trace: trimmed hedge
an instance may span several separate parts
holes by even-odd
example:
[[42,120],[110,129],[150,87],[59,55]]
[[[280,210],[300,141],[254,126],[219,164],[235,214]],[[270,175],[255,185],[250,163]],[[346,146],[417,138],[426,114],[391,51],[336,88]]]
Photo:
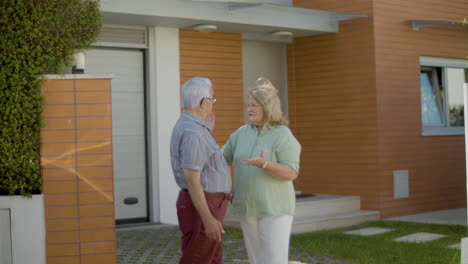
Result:
[[0,7],[0,194],[30,196],[41,192],[40,141],[41,114],[43,101],[40,90],[42,84],[41,75],[48,73],[60,73],[61,69],[71,64],[73,54],[90,46],[95,40],[100,30],[101,22],[99,3],[94,0],[2,0]]

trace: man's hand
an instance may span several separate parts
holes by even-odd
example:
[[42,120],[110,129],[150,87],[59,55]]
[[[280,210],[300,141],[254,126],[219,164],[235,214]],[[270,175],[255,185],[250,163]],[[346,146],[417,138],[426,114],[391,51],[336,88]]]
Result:
[[208,237],[214,240],[221,241],[222,239],[222,234],[224,233],[224,229],[223,228],[222,223],[212,216],[207,220],[203,219],[202,220],[205,228],[205,232]]
[[215,124],[216,117],[215,116],[214,112],[212,112],[206,117],[205,121],[210,129],[212,131],[213,131]]

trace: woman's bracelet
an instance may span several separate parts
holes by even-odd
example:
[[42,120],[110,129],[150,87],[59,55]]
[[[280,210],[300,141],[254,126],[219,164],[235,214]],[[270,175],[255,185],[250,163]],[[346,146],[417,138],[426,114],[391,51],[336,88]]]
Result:
[[263,165],[262,166],[263,170],[264,169],[267,167],[268,163],[268,161],[265,161]]

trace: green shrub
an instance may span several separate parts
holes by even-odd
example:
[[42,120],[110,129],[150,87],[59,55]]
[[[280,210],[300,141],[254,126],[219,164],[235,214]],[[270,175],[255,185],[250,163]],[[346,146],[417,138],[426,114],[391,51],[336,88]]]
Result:
[[98,1],[92,0],[2,0],[0,7],[0,194],[32,196],[30,195],[41,192],[41,179],[40,158],[39,154],[42,100],[40,89],[42,84],[41,75],[48,73],[58,73],[63,67],[71,64],[73,54],[90,46],[95,40],[99,32],[101,21]]

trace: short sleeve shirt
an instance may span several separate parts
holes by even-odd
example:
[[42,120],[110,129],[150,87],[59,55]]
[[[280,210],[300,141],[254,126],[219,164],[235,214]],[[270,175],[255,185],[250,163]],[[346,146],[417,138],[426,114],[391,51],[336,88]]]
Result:
[[223,148],[223,153],[228,164],[234,164],[235,168],[234,185],[234,200],[232,206],[232,213],[243,216],[268,216],[293,215],[295,208],[295,194],[292,181],[280,180],[272,177],[263,169],[252,165],[242,164],[242,160],[258,157],[263,150],[265,154],[266,160],[285,165],[298,172],[301,146],[288,127],[280,125],[276,126],[265,125],[260,133],[254,125],[245,125],[240,128],[231,135],[228,141]]
[[185,177],[183,169],[193,169],[201,172],[200,180],[203,190],[209,192],[219,192],[230,193],[232,188],[229,166],[227,164],[220,148],[213,137],[210,130],[205,122],[193,114],[184,110],[179,119],[173,128],[170,146],[171,163],[176,182],[181,189],[187,188],[185,181]]

